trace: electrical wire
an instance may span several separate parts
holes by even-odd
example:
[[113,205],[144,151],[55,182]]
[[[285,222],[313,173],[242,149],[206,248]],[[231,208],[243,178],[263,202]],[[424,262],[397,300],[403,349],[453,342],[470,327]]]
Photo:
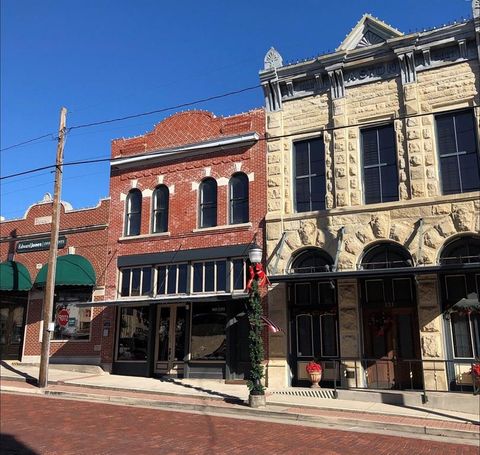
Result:
[[52,140],[55,140],[55,133],[49,133],[38,137],[23,141],[24,142],[17,143],[6,147],[2,149],[0,149],[1,152],[15,148],[43,139],[50,136]]

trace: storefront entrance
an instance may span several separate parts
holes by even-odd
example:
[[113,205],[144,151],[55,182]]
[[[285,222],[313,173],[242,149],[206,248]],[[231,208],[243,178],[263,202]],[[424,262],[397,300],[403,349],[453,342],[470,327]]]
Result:
[[26,305],[21,303],[7,303],[2,301],[0,304],[0,359],[5,360],[20,360],[22,353],[23,339],[25,319],[25,309]]
[[184,363],[188,354],[187,333],[187,309],[186,305],[159,305],[157,309],[157,322],[154,373],[160,375],[183,376],[184,372]]
[[417,317],[415,308],[385,308],[381,310],[364,309],[363,313],[364,335],[364,351],[366,371],[366,380],[369,388],[401,389],[416,389],[421,388],[422,380],[422,371],[419,350]]

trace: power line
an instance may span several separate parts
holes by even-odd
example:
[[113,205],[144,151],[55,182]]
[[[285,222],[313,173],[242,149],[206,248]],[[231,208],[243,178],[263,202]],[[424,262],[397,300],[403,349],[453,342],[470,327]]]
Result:
[[127,120],[134,118],[142,117],[165,112],[172,110],[188,107],[193,105],[218,99],[242,93],[256,89],[262,86],[258,83],[257,85],[222,94],[209,97],[193,101],[155,110],[111,119],[79,125],[75,125],[67,129],[70,131],[77,129],[90,127],[104,124]]
[[[242,93],[262,87],[259,83],[256,85],[233,91],[196,100],[189,102],[145,112],[100,121],[77,125],[67,128],[67,131],[117,122],[151,115],[192,106],[198,104]],[[50,136],[55,140],[55,133],[49,133],[44,135],[34,138],[0,149],[1,152],[25,145]]]
[[1,152],[8,150],[25,145],[47,137],[51,137],[52,140],[55,140],[54,133],[49,133],[38,137],[27,140],[24,141],[4,148],[0,150]]

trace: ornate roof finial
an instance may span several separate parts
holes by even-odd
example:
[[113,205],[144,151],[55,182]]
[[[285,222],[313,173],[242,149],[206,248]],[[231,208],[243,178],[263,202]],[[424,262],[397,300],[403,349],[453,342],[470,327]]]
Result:
[[472,6],[473,18],[479,18],[480,16],[480,0],[472,0]]
[[271,47],[264,57],[264,68],[265,70],[270,69],[275,69],[280,67],[283,65],[283,61],[282,57],[279,53],[275,48]]
[[47,192],[44,196],[41,202],[45,203],[53,201],[52,200],[52,196],[51,194]]

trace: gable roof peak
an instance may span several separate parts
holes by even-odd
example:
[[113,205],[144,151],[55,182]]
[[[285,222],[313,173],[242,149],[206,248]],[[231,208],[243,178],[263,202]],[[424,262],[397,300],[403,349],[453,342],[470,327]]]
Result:
[[391,38],[403,36],[402,32],[374,16],[369,13],[365,13],[336,50],[339,51],[343,50],[346,51],[382,43]]

